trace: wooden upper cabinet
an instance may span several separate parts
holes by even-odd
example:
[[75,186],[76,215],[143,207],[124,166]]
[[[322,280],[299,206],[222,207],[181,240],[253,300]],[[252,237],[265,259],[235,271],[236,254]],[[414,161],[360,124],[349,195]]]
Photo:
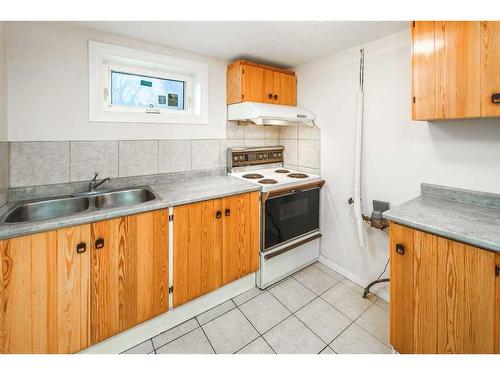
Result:
[[435,106],[435,119],[455,119],[480,117],[481,113],[480,50],[480,22],[454,21],[441,22],[435,21],[435,75],[436,83]]
[[500,22],[486,21],[481,23],[481,64],[482,68],[481,73],[481,114],[486,117],[495,116],[500,116],[500,103],[496,104],[492,102],[492,95],[496,94],[500,94]]
[[200,296],[210,292],[228,283],[258,270],[259,263],[259,193],[255,192],[174,207],[174,269],[173,296],[174,308]]
[[437,120],[475,118],[500,115],[500,104],[493,104],[491,95],[500,89],[499,78],[500,74],[497,66],[500,64],[499,37],[500,22],[458,21],[415,21],[412,28],[412,50],[413,88],[412,119],[417,120]]
[[92,243],[91,266],[91,325],[92,345],[168,310],[168,208],[95,223],[91,225]]
[[417,120],[425,120],[435,118],[435,112],[434,108],[435,102],[435,55],[434,51],[435,35],[435,22],[414,22],[412,29],[412,67],[413,71],[412,82],[413,95],[412,112],[412,119]]
[[399,353],[430,354],[450,354],[499,353],[500,327],[500,276],[496,276],[496,265],[500,263],[500,256],[492,252],[434,235],[391,223],[390,255],[391,259],[391,288],[390,343]]
[[29,353],[75,353],[90,345],[90,328],[89,313],[90,305],[89,282],[90,252],[90,225],[83,225],[0,241],[0,353],[14,354]]
[[248,61],[240,60],[229,65],[227,69],[227,104],[231,104],[249,101],[250,102],[257,102],[295,106],[296,104],[296,77],[294,72],[289,71],[265,65],[253,63]]

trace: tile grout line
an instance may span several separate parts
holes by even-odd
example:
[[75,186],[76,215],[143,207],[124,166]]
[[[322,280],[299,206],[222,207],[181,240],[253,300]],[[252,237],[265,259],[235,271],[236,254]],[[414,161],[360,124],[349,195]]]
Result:
[[[263,335],[269,331],[269,330],[261,334],[249,319],[240,308],[238,305],[237,307],[240,312],[250,324],[264,341],[269,345],[275,354],[277,354],[273,347],[267,341],[264,337]],[[282,322],[281,320],[280,323],[277,324],[271,328],[271,329]],[[241,348],[236,351],[238,351],[244,348]]]
[[171,330],[181,325],[194,318],[191,318],[163,332],[150,338],[151,339],[153,343],[153,347],[155,350],[155,351],[177,340],[191,332],[201,327],[196,319],[196,323],[198,324],[198,326],[186,332],[172,340],[171,340],[164,344],[159,346],[157,349],[154,344],[153,338],[158,336]]
[[204,332],[203,326],[200,326],[201,329],[208,342],[212,349],[214,353],[214,354],[218,354],[212,344],[208,336],[205,331]]
[[[288,311],[289,311],[291,315],[290,315],[282,321],[282,322],[293,316],[297,319],[319,339],[320,339],[320,341],[328,345],[324,340],[320,337],[304,322],[293,312],[286,306],[277,298],[271,293],[269,293],[270,295]],[[297,311],[301,310],[303,308],[311,303],[319,297],[315,297],[312,301],[309,302]]]

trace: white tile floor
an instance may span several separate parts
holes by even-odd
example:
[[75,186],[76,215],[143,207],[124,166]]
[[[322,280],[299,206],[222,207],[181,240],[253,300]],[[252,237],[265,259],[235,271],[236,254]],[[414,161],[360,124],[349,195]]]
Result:
[[382,354],[391,352],[388,342],[389,322],[389,309],[387,303],[371,295],[369,299],[361,298],[363,289],[321,263],[316,263],[264,291],[254,288],[124,352],[128,354],[145,354],[204,353],[279,354],[305,353],[309,354],[362,353]]

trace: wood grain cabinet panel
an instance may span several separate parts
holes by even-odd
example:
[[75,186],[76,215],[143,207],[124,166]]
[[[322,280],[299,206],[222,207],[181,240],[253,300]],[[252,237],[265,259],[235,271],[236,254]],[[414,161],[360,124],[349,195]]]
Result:
[[173,300],[174,306],[178,306],[220,287],[222,283],[222,230],[221,226],[222,220],[222,199],[213,200],[180,206],[175,208],[174,236],[174,291]]
[[412,120],[426,120],[435,118],[435,26],[435,22],[431,21],[417,21],[413,23],[412,32],[412,88],[413,92],[412,115]]
[[[83,225],[0,241],[0,270],[1,276],[0,297],[0,353],[74,353],[90,345],[89,303],[90,225]],[[82,252],[77,253],[78,244]]]
[[255,192],[175,207],[174,213],[174,249],[173,300],[176,307],[251,273],[258,269],[259,251],[259,193]]
[[481,116],[480,43],[480,23],[467,21],[435,21],[435,76],[436,82],[435,87],[436,91],[435,98],[435,119],[450,119],[473,118]]
[[91,289],[91,326],[92,344],[96,343],[164,312],[168,310],[168,210],[160,210],[99,222],[92,224]]
[[259,64],[244,60],[238,60],[228,66],[226,78],[226,100],[227,104],[231,104],[243,102],[259,102],[264,103],[296,106],[296,77],[294,72],[266,65]]
[[496,104],[492,102],[492,95],[500,92],[500,21],[415,21],[412,28],[412,76],[413,88],[412,119],[430,121],[500,116],[500,103]]
[[492,102],[492,94],[500,94],[500,21],[485,21],[481,23],[481,86],[482,90],[481,107],[481,115],[486,117],[495,116],[500,116],[500,103],[496,104]]
[[[400,353],[442,354],[498,353],[500,336],[500,277],[496,275],[496,265],[500,263],[500,258],[498,254],[427,233],[401,226],[393,223],[391,227],[391,344]],[[396,253],[394,247],[396,243],[405,243],[405,248],[410,249],[413,242],[413,258],[410,250],[402,256]],[[413,284],[408,279],[413,274]],[[413,314],[409,314],[411,306]]]
[[223,260],[222,275],[223,285],[256,271],[259,266],[259,213],[258,192],[223,198],[224,213],[223,226],[223,252],[222,256]]
[[391,273],[390,278],[391,282],[390,295],[391,306],[390,313],[390,341],[393,347],[401,354],[413,353],[414,336],[413,331],[413,300],[414,290],[413,267],[414,238],[412,229],[393,223],[390,227],[390,267]]
[[279,94],[278,100],[278,104],[292,106],[297,106],[297,85],[296,76],[294,75],[279,73],[275,73],[275,80],[278,81],[279,79],[279,89],[275,89]]

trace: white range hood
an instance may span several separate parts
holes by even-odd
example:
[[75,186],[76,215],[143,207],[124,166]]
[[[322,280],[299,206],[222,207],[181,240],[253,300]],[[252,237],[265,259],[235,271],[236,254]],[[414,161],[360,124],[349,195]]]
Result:
[[259,125],[291,125],[314,126],[314,114],[302,108],[294,106],[288,106],[271,104],[252,102],[241,102],[243,103],[232,104],[228,105],[228,120],[235,121],[243,121]]

